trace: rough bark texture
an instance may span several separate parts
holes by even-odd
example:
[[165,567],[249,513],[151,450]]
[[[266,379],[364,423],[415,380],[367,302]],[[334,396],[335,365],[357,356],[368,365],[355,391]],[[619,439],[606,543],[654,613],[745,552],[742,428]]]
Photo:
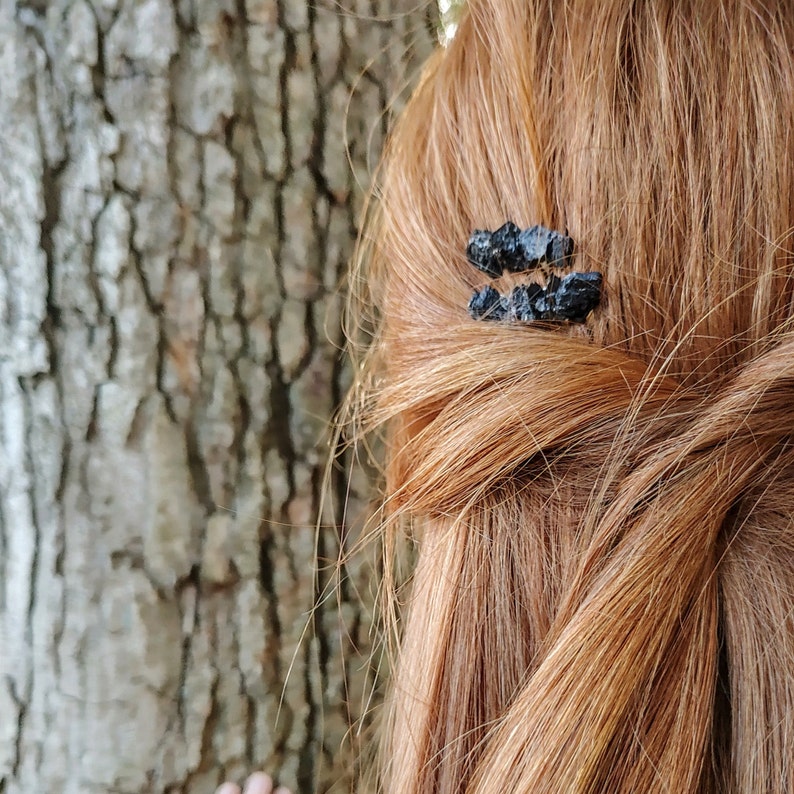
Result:
[[[340,598],[322,601],[305,636],[309,612],[331,575],[316,564],[338,555],[335,531],[314,532],[327,453],[326,425],[344,386],[337,284],[351,251],[358,209],[381,144],[388,106],[428,52],[432,36],[427,14],[414,0],[0,0],[0,792],[210,792],[218,782],[260,767],[273,771],[297,792],[350,791],[355,777],[355,741],[342,739],[361,713],[370,617],[358,599],[372,590],[366,565],[350,569]],[[348,702],[343,666],[351,680]]]

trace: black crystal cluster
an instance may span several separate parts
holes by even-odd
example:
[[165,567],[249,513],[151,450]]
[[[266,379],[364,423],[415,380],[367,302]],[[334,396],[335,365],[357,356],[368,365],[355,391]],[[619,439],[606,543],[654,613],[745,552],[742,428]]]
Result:
[[504,272],[523,272],[545,265],[552,267],[563,267],[569,264],[573,251],[573,240],[567,236],[539,225],[522,230],[512,221],[508,221],[495,231],[475,230],[471,235],[466,251],[469,262],[482,271],[494,278],[502,276]]
[[[518,322],[553,321],[585,322],[588,315],[600,303],[602,278],[599,272],[571,272],[561,277],[553,273],[549,275],[545,285],[533,283],[516,285],[508,295],[503,295],[490,284],[474,293],[468,304],[469,313],[475,319]],[[534,226],[523,231],[509,220],[495,232],[476,230],[472,233],[467,248],[467,256],[470,263],[493,278],[498,278],[506,272],[523,272],[535,268],[561,268],[570,266],[573,252],[573,242],[570,237],[541,226]]]
[[597,272],[572,272],[560,278],[552,274],[545,286],[533,283],[517,285],[507,296],[501,295],[496,289],[489,285],[475,292],[468,305],[470,315],[476,319],[528,322],[537,321],[557,321],[584,322],[590,312],[597,306],[600,299],[602,276]]

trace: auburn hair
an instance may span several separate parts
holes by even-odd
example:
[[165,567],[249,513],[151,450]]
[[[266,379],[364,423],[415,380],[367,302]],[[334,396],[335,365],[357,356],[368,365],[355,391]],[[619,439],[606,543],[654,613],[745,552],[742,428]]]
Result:
[[[367,429],[381,428],[386,460],[382,530],[391,610],[403,596],[392,575],[404,537],[417,546],[416,564],[399,623],[400,644],[391,685],[380,787],[393,794],[528,792],[794,792],[794,163],[794,3],[753,0],[471,0],[455,38],[434,56],[388,144],[366,263],[355,275],[378,327],[356,392]],[[472,229],[495,229],[507,220],[567,231],[575,241],[575,270],[603,273],[603,301],[584,324],[485,322],[469,317],[466,302],[488,280],[465,259]]]

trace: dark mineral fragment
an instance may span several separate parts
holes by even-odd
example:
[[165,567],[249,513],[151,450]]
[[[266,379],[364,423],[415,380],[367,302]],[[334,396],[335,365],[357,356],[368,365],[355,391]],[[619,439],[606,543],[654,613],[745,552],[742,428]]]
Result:
[[555,292],[562,280],[552,273],[547,283],[540,294],[538,294],[534,304],[537,315],[537,319],[544,320],[552,320],[556,319],[554,315],[555,301]]
[[468,305],[470,315],[475,319],[492,320],[506,320],[520,322],[547,321],[584,323],[589,313],[599,305],[602,277],[599,272],[572,272],[561,278],[552,274],[545,286],[533,283],[515,286],[507,298],[489,285],[474,293]]
[[466,251],[467,257],[470,263],[493,278],[496,278],[502,275],[502,267],[495,257],[494,248],[492,241],[492,232],[484,230],[475,230],[472,234],[469,240]]
[[494,250],[494,258],[503,270],[516,272],[522,268],[523,252],[519,242],[519,238],[521,231],[519,227],[511,221],[508,221],[492,233],[492,243]]
[[570,266],[574,248],[574,244],[572,238],[560,234],[556,232],[552,232],[552,237],[548,242],[546,257],[548,262],[555,267],[566,267]]
[[584,322],[587,316],[600,302],[602,279],[601,272],[573,272],[564,277],[555,292],[555,319],[566,320],[573,322]]
[[569,237],[540,225],[536,225],[519,233],[519,245],[523,254],[521,270],[527,270],[546,264],[552,267],[565,267],[570,265],[570,260],[573,253],[573,240]]
[[[469,314],[475,319],[523,322],[543,321],[562,322],[584,322],[591,311],[598,306],[601,295],[602,275],[597,272],[572,272],[562,277],[547,270],[548,280],[544,286],[534,283],[516,285],[508,296],[502,296],[494,287],[487,286],[475,292],[468,303]],[[506,272],[518,273],[543,266],[550,268],[570,267],[574,244],[569,236],[537,224],[523,231],[512,221],[508,221],[495,231],[475,230],[470,237],[466,251],[469,262],[492,278],[498,278]]]
[[542,319],[537,307],[537,301],[545,295],[545,289],[537,283],[519,285],[514,287],[508,299],[508,315],[509,319],[521,322],[529,322]]
[[507,312],[507,300],[495,289],[489,285],[474,293],[471,298],[468,305],[468,310],[471,317],[475,319],[496,320],[500,320],[505,319]]
[[475,230],[470,237],[466,251],[470,263],[493,278],[498,278],[505,272],[523,272],[545,264],[554,267],[562,267],[569,266],[573,250],[573,239],[543,226],[537,225],[522,231],[513,221],[508,221],[495,231]]

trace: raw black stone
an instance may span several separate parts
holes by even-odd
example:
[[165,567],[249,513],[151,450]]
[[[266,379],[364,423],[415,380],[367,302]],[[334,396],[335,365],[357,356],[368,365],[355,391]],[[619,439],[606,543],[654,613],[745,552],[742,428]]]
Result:
[[511,221],[508,221],[492,233],[493,258],[501,269],[516,272],[521,271],[524,257],[523,250],[519,242],[521,231],[519,227]]
[[554,267],[570,266],[570,259],[573,253],[573,240],[569,237],[540,225],[535,225],[519,233],[519,245],[523,255],[519,268],[514,268],[516,272],[535,268],[543,264],[547,264]]
[[536,283],[519,285],[513,288],[508,300],[508,315],[509,319],[522,322],[529,322],[541,319],[540,313],[537,307],[537,302],[545,293],[545,289]]
[[517,285],[506,298],[490,285],[475,292],[468,304],[469,313],[474,319],[497,320],[507,320],[521,322],[546,321],[559,322],[585,322],[589,313],[599,305],[601,295],[602,275],[597,272],[572,272],[561,278],[552,273],[545,287],[534,283]]
[[549,292],[550,291],[544,289],[542,293],[535,302],[535,308],[538,316],[537,317],[538,320],[555,320],[554,311],[555,303],[554,294]]
[[467,257],[470,263],[493,278],[499,278],[504,271],[500,261],[495,255],[492,232],[485,230],[475,230],[470,237],[466,251]]
[[546,286],[546,291],[553,294],[557,292],[563,282],[562,278],[553,273],[549,277]]
[[521,232],[519,236],[519,242],[522,248],[524,269],[530,269],[538,266],[545,258],[549,242],[549,230],[542,226],[536,225]]
[[546,259],[549,264],[554,267],[565,267],[570,266],[574,248],[573,239],[552,230],[547,246],[546,255]]
[[473,294],[468,305],[468,310],[471,317],[475,319],[492,320],[503,320],[507,315],[507,300],[495,289],[488,285]]
[[523,272],[546,264],[553,267],[565,267],[570,266],[574,246],[573,240],[569,237],[540,225],[533,226],[523,231],[512,221],[508,221],[495,231],[475,230],[472,234],[467,245],[466,254],[470,263],[493,278],[499,278],[505,271],[514,272]]
[[602,280],[602,273],[594,272],[581,273],[573,272],[564,277],[554,291],[555,306],[553,307],[554,319],[576,322],[584,322],[591,311],[597,307],[600,301]]
[[[551,272],[545,287],[534,283],[515,286],[507,298],[489,285],[475,292],[468,303],[469,314],[476,319],[523,321],[584,322],[589,314],[600,302],[602,278],[600,273],[574,273],[561,277]],[[466,251],[468,260],[481,271],[493,278],[499,278],[505,271],[518,273],[542,266],[553,268],[570,267],[575,242],[568,236],[537,224],[523,231],[512,221],[508,221],[495,231],[475,230],[470,237]]]

